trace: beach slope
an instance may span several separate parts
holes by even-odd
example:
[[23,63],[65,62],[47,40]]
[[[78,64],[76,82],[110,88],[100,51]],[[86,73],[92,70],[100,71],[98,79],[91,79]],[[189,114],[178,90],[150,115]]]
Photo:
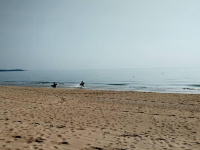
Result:
[[57,149],[64,150],[74,150],[78,149],[93,150],[113,150],[132,149],[143,150],[150,149],[155,150],[159,149],[196,150],[200,150],[200,95],[190,94],[169,94],[119,91],[101,91],[78,89],[79,90],[38,88],[16,87],[0,86],[0,150],[53,150]]

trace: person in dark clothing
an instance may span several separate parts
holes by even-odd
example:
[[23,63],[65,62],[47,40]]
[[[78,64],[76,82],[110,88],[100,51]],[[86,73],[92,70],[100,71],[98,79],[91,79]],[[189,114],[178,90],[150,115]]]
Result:
[[56,88],[57,85],[54,81],[53,85],[50,85],[54,88]]
[[80,84],[81,87],[84,87],[85,82],[84,84],[83,80]]

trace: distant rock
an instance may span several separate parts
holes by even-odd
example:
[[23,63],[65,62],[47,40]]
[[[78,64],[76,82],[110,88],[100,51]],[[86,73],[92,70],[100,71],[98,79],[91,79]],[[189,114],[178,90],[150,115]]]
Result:
[[26,70],[18,69],[8,69],[10,70],[4,69],[0,69],[0,73],[1,72],[14,71],[24,71]]

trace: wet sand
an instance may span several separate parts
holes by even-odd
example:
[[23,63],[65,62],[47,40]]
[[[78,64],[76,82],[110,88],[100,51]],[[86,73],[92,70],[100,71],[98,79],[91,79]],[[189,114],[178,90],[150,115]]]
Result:
[[78,89],[73,90],[65,89],[57,89],[17,87],[0,86],[0,150],[74,150],[78,149],[91,150],[119,150],[130,149],[145,150],[149,149],[156,150],[166,150],[170,149],[185,150],[200,150],[200,95],[190,94],[164,94],[158,93],[106,91],[101,91]]

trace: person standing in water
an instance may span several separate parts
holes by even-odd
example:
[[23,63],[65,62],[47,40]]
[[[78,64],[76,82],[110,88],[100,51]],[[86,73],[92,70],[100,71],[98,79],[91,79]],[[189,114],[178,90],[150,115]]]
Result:
[[81,87],[84,87],[85,82],[84,84],[83,80],[80,84]]
[[54,88],[56,88],[57,85],[54,81],[53,85],[50,85]]

